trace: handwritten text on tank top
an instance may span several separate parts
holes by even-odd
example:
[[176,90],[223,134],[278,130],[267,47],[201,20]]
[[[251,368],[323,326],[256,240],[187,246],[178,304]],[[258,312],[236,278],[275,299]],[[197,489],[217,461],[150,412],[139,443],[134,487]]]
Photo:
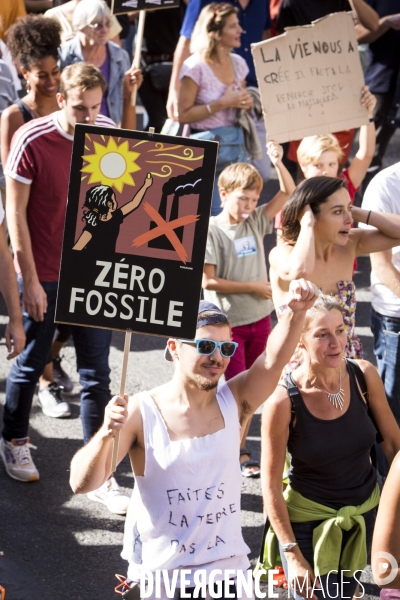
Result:
[[[212,486],[205,488],[194,489],[188,488],[184,490],[177,488],[166,490],[169,505],[171,508],[169,512],[169,525],[176,527],[177,534],[176,538],[171,540],[171,546],[175,552],[194,554],[196,550],[196,544],[194,541],[187,547],[179,541],[179,530],[188,528],[200,527],[203,529],[210,525],[216,525],[222,520],[237,512],[237,508],[235,503],[228,503],[226,499],[222,502],[225,494],[223,481],[217,486]],[[194,519],[188,519],[184,512],[186,505],[204,500],[215,501],[217,499],[221,501],[218,511],[209,512],[201,511],[196,515]],[[207,545],[207,551],[226,542],[218,535],[212,535],[210,527],[210,538]]]

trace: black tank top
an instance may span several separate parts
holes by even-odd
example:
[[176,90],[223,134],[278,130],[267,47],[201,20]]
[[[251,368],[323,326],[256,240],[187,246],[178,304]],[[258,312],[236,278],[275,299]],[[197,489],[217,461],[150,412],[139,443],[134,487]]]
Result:
[[17,100],[16,104],[22,114],[24,120],[24,124],[36,118],[33,112],[25,103],[20,100]]
[[[291,487],[307,498],[335,509],[350,505],[356,506],[362,504],[371,495],[376,483],[376,473],[370,459],[370,451],[376,439],[377,431],[368,413],[368,408],[359,391],[353,372],[345,362],[350,378],[350,403],[345,413],[332,420],[324,420],[313,416],[307,408],[299,391],[295,405],[296,421],[294,427],[290,426],[288,449],[291,456],[291,466],[288,474]],[[291,374],[285,378],[285,387],[297,388]]]

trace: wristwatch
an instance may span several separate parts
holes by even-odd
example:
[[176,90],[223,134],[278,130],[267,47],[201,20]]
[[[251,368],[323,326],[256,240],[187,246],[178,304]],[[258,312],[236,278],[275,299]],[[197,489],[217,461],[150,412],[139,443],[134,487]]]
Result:
[[291,551],[294,548],[299,544],[296,542],[291,542],[286,544],[285,544],[281,546],[283,552]]

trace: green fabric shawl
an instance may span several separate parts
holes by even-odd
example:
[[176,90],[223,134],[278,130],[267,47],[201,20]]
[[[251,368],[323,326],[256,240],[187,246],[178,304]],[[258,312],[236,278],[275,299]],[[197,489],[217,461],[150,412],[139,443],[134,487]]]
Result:
[[[314,571],[316,575],[324,575],[332,571],[346,570],[350,571],[349,578],[357,571],[363,570],[367,564],[366,530],[364,519],[362,515],[378,505],[380,496],[379,488],[377,484],[370,497],[361,506],[346,506],[336,510],[308,499],[288,486],[283,494],[287,505],[290,521],[294,523],[299,523],[320,520],[321,524],[314,529],[313,536],[314,560]],[[272,528],[269,527],[260,559],[255,569],[255,573],[261,569],[273,569],[276,564],[280,562],[278,539]],[[355,526],[354,531],[341,552],[342,530],[348,531]],[[267,580],[267,572],[261,579]]]

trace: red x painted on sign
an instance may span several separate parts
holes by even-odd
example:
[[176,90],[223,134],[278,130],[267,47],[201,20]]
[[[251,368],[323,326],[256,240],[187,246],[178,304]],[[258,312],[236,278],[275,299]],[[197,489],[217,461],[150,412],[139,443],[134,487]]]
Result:
[[200,215],[189,215],[181,217],[172,221],[168,222],[147,202],[143,202],[142,206],[147,213],[152,219],[156,223],[157,227],[139,236],[133,240],[132,246],[138,247],[158,237],[165,235],[168,239],[184,264],[186,264],[188,257],[186,250],[174,231],[176,228],[196,222],[200,217]]

